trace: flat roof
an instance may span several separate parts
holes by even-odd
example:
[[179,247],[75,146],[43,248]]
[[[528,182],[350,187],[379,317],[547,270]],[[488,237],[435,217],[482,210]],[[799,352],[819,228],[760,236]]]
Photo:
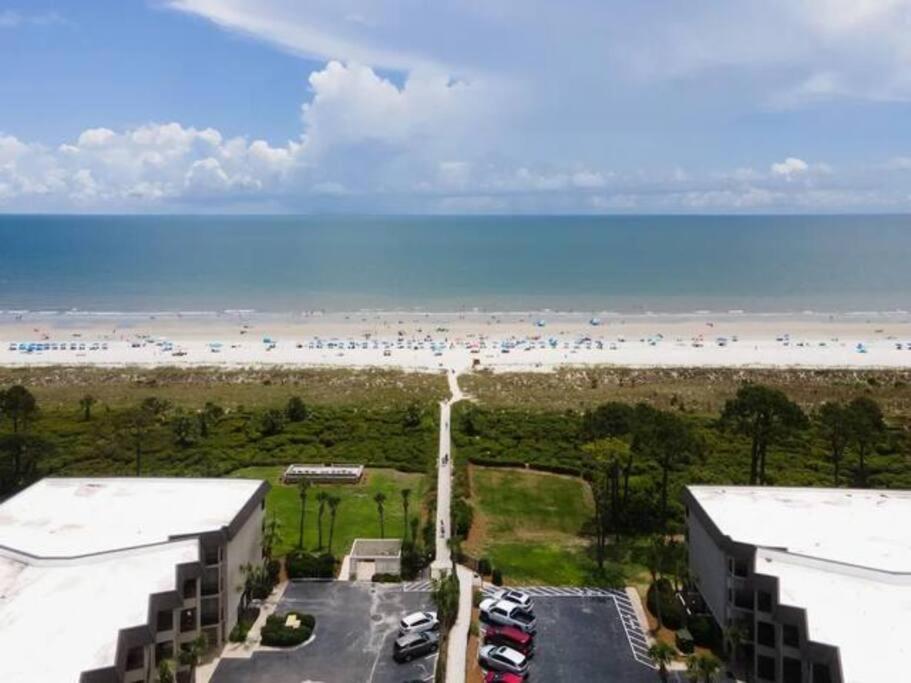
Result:
[[262,484],[260,480],[239,479],[138,478],[45,478],[0,505],[0,545],[37,557],[73,557],[165,542],[175,536],[194,535],[227,527]]
[[227,528],[265,484],[258,480],[229,479],[47,478],[35,484],[0,505],[0,637],[5,653],[0,659],[0,682],[29,683],[37,678],[48,683],[74,683],[84,671],[114,666],[120,630],[148,624],[151,594],[181,590],[177,583],[177,565],[199,561],[199,534]]
[[911,539],[906,523],[911,519],[911,491],[753,487],[691,486],[687,488],[722,534],[737,542],[756,546],[754,571],[778,578],[780,603],[805,609],[810,640],[838,647],[845,683],[876,683],[894,677],[896,671],[904,670],[911,655],[911,643],[904,636],[902,625],[911,620]]
[[758,546],[787,549],[791,552],[838,562],[896,572],[911,572],[911,543],[907,523],[911,518],[911,491],[769,487],[708,486],[688,486],[689,491],[723,534],[736,541]]

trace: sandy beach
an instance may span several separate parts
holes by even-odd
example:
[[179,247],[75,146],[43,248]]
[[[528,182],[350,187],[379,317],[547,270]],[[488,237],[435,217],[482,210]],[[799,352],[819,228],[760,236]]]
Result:
[[814,313],[757,315],[740,313],[634,314],[443,312],[387,312],[264,314],[248,312],[196,312],[156,314],[27,312],[0,313],[0,366],[90,365],[107,366],[287,366],[384,367],[433,372],[442,367],[464,369],[481,367],[497,371],[545,371],[568,365],[610,365],[628,367],[712,367],[911,368],[911,313],[820,314]]

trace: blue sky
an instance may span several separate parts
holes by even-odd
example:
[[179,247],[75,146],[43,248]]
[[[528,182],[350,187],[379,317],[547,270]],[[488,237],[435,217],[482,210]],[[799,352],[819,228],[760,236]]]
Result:
[[617,0],[450,2],[334,0],[86,0],[64,2],[0,0],[0,211],[16,212],[535,212],[829,212],[908,211],[911,205],[911,0],[761,0],[628,3]]

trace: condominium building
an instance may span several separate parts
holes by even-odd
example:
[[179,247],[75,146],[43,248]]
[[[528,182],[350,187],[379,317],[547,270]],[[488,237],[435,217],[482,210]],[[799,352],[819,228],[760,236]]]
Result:
[[[178,660],[181,647],[203,635],[211,648],[222,644],[237,620],[244,576],[242,566],[261,561],[262,518],[268,484],[259,480],[222,479],[92,478],[45,478],[0,505],[0,681],[7,683],[147,683],[157,680],[157,667],[162,660]],[[186,666],[178,669],[178,681],[190,680]]]
[[754,681],[779,683],[874,683],[901,679],[911,653],[907,625],[911,618],[911,491],[787,488],[690,486],[685,492],[691,582],[718,624],[731,631],[736,623],[745,637],[737,653]]

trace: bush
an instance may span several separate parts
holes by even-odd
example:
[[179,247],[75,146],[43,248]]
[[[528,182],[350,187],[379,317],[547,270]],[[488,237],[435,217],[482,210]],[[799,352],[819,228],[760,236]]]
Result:
[[386,573],[375,573],[372,578],[372,582],[379,583],[398,583],[402,580],[400,574]]
[[501,570],[497,568],[492,568],[492,577],[491,579],[493,584],[497,586],[502,586],[503,582],[502,574]]
[[708,615],[693,615],[687,621],[687,628],[691,634],[694,643],[699,646],[711,649],[719,647],[722,639],[720,630],[715,623],[712,617]]
[[232,629],[229,635],[230,642],[244,642],[250,629],[255,622],[259,614],[259,609],[250,607],[245,609],[239,614],[238,621]]
[[280,561],[276,559],[271,559],[266,562],[266,572],[268,579],[273,586],[277,585],[279,582],[281,567]]
[[293,579],[302,578],[335,578],[335,557],[330,554],[319,555],[297,552],[286,556],[286,568],[289,578]]
[[473,520],[473,509],[469,503],[463,498],[459,497],[452,501],[451,514],[454,534],[466,538],[470,531]]
[[676,646],[683,654],[691,654],[694,650],[694,640],[692,635],[688,629],[678,629],[675,634],[675,640]]
[[478,560],[478,574],[482,576],[486,576],[490,574],[491,570],[491,564],[489,558],[483,557]]
[[680,601],[676,598],[672,584],[668,579],[662,578],[649,587],[647,594],[647,606],[652,615],[657,618],[657,607],[656,600],[660,593],[660,611],[662,623],[667,629],[674,630],[682,628],[684,624],[684,608]]
[[[298,645],[309,639],[315,625],[315,620],[313,616],[297,612],[290,612],[283,614],[275,614],[268,617],[261,633],[261,643],[268,646],[281,647],[288,647]],[[295,615],[301,623],[299,628],[292,628],[285,625],[288,615]]]

